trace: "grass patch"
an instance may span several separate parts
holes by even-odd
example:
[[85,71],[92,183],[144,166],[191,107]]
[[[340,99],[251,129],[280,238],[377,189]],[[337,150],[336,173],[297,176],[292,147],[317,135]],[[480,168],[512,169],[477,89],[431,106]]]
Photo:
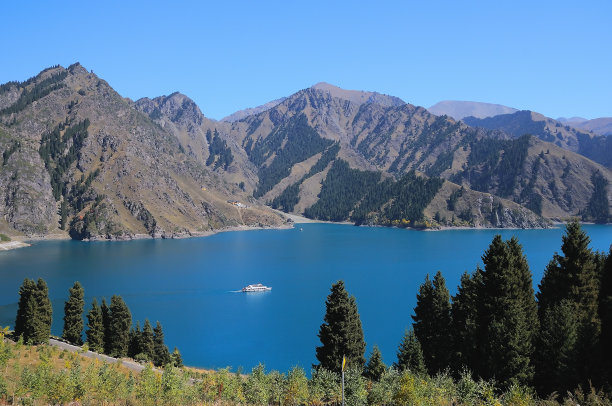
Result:
[[8,236],[2,233],[0,233],[0,241],[3,242],[7,242],[11,241],[11,238]]

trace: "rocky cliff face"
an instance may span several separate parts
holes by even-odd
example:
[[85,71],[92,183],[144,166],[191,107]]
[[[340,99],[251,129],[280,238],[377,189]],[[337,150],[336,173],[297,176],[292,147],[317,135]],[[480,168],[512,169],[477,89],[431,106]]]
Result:
[[[247,196],[204,165],[198,156],[190,156],[174,134],[134,107],[133,103],[121,97],[105,82],[76,63],[67,69],[56,67],[17,87],[21,93],[28,92],[37,96],[24,105],[9,92],[0,93],[0,105],[17,106],[0,114],[0,150],[6,153],[15,143],[19,145],[0,169],[0,183],[3,196],[0,213],[12,228],[30,235],[44,235],[63,227],[74,238],[132,238],[138,235],[168,237],[203,233],[238,225],[281,225],[284,219],[253,202],[248,209],[239,209],[227,201],[247,201]],[[199,109],[188,99],[173,94],[157,106],[181,125],[203,120]],[[61,79],[47,93],[43,80],[60,75]]]

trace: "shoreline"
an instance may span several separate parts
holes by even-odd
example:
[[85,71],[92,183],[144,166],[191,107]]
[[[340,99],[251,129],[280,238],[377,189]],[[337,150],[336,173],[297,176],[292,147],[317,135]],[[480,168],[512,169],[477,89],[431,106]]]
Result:
[[[327,224],[350,225],[355,226],[355,224],[347,221],[339,222],[310,219],[296,214],[286,213],[278,210],[272,209],[275,212],[286,217],[290,222],[275,226],[251,226],[243,225],[227,227],[222,229],[203,231],[186,232],[166,235],[166,234],[152,236],[148,234],[137,234],[120,236],[115,238],[96,238],[79,240],[85,242],[121,242],[148,239],[175,239],[202,238],[225,232],[229,232],[263,230],[283,230],[295,228],[296,224]],[[8,242],[0,242],[0,252],[29,247],[33,244],[29,242],[44,241],[50,241],[71,240],[70,236],[66,233],[55,233],[43,236],[39,235],[30,237],[20,236]],[[513,227],[495,227],[443,226],[436,228],[417,229],[417,228],[376,225],[361,225],[358,227],[379,227],[403,229],[430,232],[464,230],[523,230],[527,228]],[[552,222],[552,226],[545,228],[528,228],[535,230],[553,229],[562,227],[567,222]],[[589,222],[585,222],[581,224],[596,224]]]

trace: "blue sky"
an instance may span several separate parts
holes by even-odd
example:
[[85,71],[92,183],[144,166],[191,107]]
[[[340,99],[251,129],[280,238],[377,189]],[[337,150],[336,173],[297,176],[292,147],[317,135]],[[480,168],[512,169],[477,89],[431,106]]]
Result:
[[548,116],[580,116],[591,118],[612,115],[612,2],[606,1],[381,1],[377,2],[341,1],[223,1],[213,2],[195,1],[101,1],[23,1],[4,2],[2,6],[0,82],[25,79],[53,64],[67,66],[76,60],[110,83],[121,95],[134,99],[161,95],[179,91],[194,99],[205,115],[217,119],[243,108],[252,107],[324,81],[349,89],[372,90],[397,96],[411,103],[427,107],[441,100],[466,100],[491,102],[540,112]]

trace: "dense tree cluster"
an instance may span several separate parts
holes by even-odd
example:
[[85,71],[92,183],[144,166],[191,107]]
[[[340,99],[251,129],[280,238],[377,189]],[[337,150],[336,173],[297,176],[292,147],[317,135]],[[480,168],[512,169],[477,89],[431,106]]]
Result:
[[307,174],[305,175],[297,182],[288,186],[281,194],[272,200],[271,204],[272,208],[282,210],[285,212],[291,212],[299,201],[299,194],[300,186],[303,182],[303,181],[317,173],[323,171],[336,157],[340,149],[339,143],[335,143],[324,151],[318,161],[311,168]]
[[[588,247],[590,241],[578,222],[572,221],[567,226],[562,246],[563,255],[556,254],[547,267],[538,294],[534,295],[531,273],[521,247],[515,237],[505,242],[497,235],[483,255],[484,269],[477,268],[474,273],[463,275],[456,294],[451,302],[440,272],[431,282],[428,277],[419,290],[413,324],[415,340],[405,336],[398,357],[398,364],[406,364],[406,349],[415,347],[415,341],[420,343],[427,370],[431,375],[449,368],[458,376],[466,367],[476,377],[495,380],[503,387],[508,388],[515,384],[535,386],[542,397],[554,392],[566,393],[580,386],[587,387],[591,383],[600,387],[609,383],[612,376],[610,352],[603,340],[610,338],[612,328],[610,317],[612,290],[610,285],[612,257],[592,252]],[[412,360],[413,369],[419,363]]]
[[[293,165],[303,161],[316,154],[322,152],[334,142],[321,137],[309,124],[305,115],[301,114],[293,117],[285,123],[274,129],[266,138],[258,139],[251,149],[247,149],[251,161],[260,168],[258,173],[259,183],[254,193],[254,197],[261,197],[275,186],[279,181],[288,176]],[[273,155],[272,161],[265,165],[263,164]]]
[[30,81],[24,82],[20,87],[24,88],[20,96],[15,103],[5,108],[0,110],[0,116],[19,112],[35,101],[45,97],[53,91],[61,88],[65,86],[62,82],[68,75],[68,71],[63,71],[38,82],[30,89],[25,88],[30,84]]
[[[94,298],[90,309],[87,314],[87,344],[91,350],[115,357],[130,357],[153,362],[157,367],[169,364],[182,365],[180,353],[176,348],[172,355],[165,344],[162,326],[158,321],[153,330],[147,319],[141,332],[139,325],[133,329],[131,312],[121,296],[113,295],[109,306],[103,298],[101,307]],[[15,325],[15,336],[21,337],[25,343],[37,344],[48,342],[51,330],[52,310],[46,283],[40,278],[37,283],[26,278],[19,292],[20,297]],[[82,345],[84,300],[84,289],[78,281],[69,290],[69,298],[64,305],[64,325],[62,338],[76,345]]]
[[318,201],[312,206],[306,209],[304,213],[305,217],[331,221],[343,221],[349,218],[350,212],[361,198],[373,187],[379,182],[381,176],[381,172],[363,171],[355,169],[351,169],[346,161],[340,160],[336,160],[328,172],[327,176],[322,186]]
[[599,171],[592,173],[591,180],[594,189],[583,217],[586,220],[591,220],[600,223],[606,223],[610,220],[609,203],[607,193],[608,181]]
[[22,337],[24,342],[34,344],[47,343],[49,339],[52,320],[52,307],[49,298],[47,283],[43,279],[39,279],[36,283],[32,280],[26,278],[19,290],[19,299],[14,332],[15,336]]
[[318,201],[312,206],[306,209],[304,213],[306,217],[335,221],[344,221],[349,219],[357,224],[370,223],[384,225],[401,225],[414,224],[423,219],[423,211],[439,190],[443,182],[440,178],[428,178],[417,176],[414,171],[407,172],[398,179],[387,178],[381,181],[381,172],[365,171],[350,168],[347,162],[340,160],[336,160],[330,169],[322,185]]
[[41,141],[39,153],[51,178],[51,183],[54,197],[58,202],[62,196],[67,196],[68,181],[64,176],[71,166],[78,158],[84,141],[88,135],[87,129],[90,124],[89,119],[85,119],[77,124],[66,128],[62,135],[63,123],[61,123],[52,131],[43,135]]
[[528,151],[530,136],[526,135],[514,140],[505,140],[485,138],[470,143],[470,154],[468,158],[468,168],[462,173],[455,175],[459,179],[464,178],[468,180],[474,190],[483,191],[490,191],[492,185],[497,184],[496,194],[502,197],[510,196],[514,191]]
[[225,170],[227,170],[229,166],[233,161],[234,158],[230,148],[227,145],[226,141],[222,139],[216,129],[212,133],[209,128],[206,133],[206,138],[208,143],[209,155],[206,162],[206,166],[210,166],[214,164],[214,169],[221,167]]

